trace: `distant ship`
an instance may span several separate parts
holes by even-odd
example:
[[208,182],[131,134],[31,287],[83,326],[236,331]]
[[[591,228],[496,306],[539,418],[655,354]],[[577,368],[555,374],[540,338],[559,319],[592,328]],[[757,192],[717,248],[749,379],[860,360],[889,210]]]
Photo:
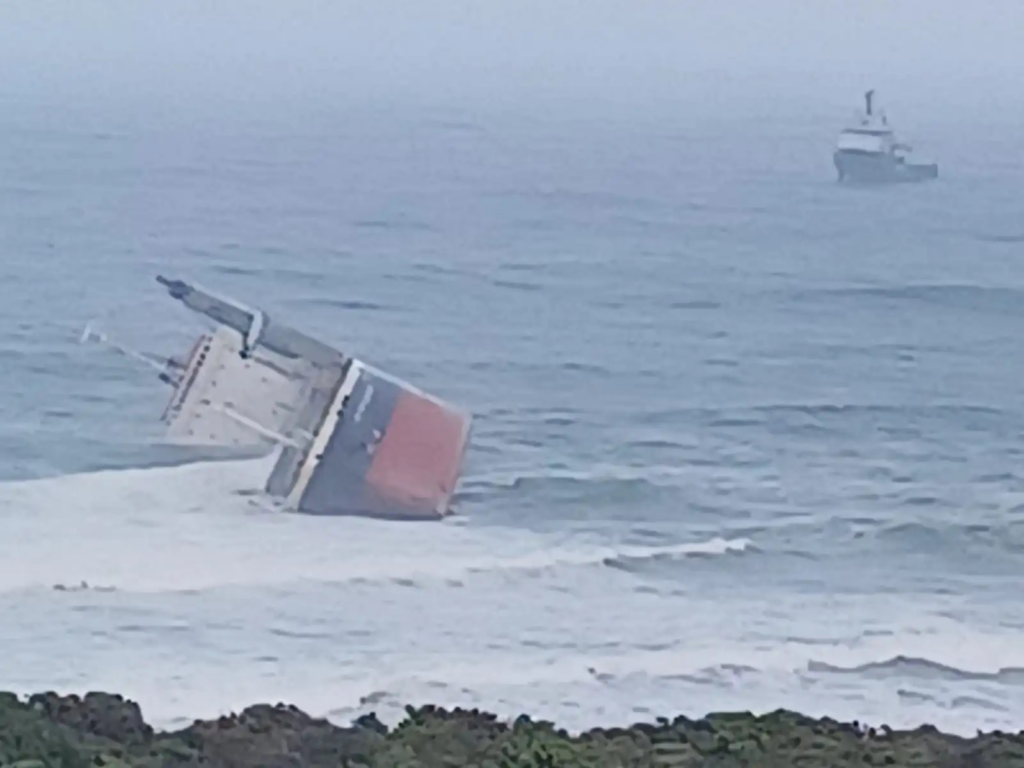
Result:
[[911,151],[910,147],[897,141],[884,113],[876,114],[873,108],[874,90],[868,90],[865,95],[865,112],[858,119],[855,125],[848,126],[840,132],[834,154],[834,162],[840,182],[889,183],[920,181],[937,178],[939,167],[935,164],[914,164],[907,161],[907,154]]

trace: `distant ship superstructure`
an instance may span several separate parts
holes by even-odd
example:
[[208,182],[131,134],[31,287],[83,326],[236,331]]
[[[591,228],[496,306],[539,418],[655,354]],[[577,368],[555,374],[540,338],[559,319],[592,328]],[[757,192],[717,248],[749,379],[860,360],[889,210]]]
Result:
[[908,162],[907,158],[911,150],[910,146],[899,142],[884,113],[875,112],[873,102],[874,90],[865,93],[865,110],[855,123],[844,128],[839,134],[833,158],[840,182],[890,183],[927,180],[937,178],[939,168],[934,164],[915,164]]

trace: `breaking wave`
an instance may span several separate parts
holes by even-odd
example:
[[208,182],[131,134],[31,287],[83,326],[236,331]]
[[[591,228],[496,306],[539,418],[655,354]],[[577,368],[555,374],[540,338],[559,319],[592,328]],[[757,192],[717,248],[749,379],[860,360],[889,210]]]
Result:
[[[615,709],[613,720],[623,721],[623,711],[642,706],[657,715],[705,715],[708,711],[769,710],[782,706],[839,717],[914,727],[923,721],[969,730],[991,711],[1024,711],[1024,651],[1013,633],[992,636],[948,621],[922,634],[913,615],[891,634],[859,630],[843,637],[842,620],[828,626],[807,617],[791,619],[819,638],[742,638],[722,629],[735,619],[716,617],[710,600],[703,615],[684,600],[644,604],[643,609],[588,616],[588,625],[561,624],[557,633],[530,631],[514,638],[506,630],[510,607],[493,627],[454,628],[453,620],[471,615],[485,625],[487,616],[476,609],[501,605],[514,594],[523,608],[512,621],[540,618],[562,603],[544,604],[541,592],[529,592],[529,600],[517,587],[496,594],[488,588],[469,612],[445,611],[446,596],[436,603],[420,593],[381,602],[376,595],[344,605],[344,615],[352,621],[324,620],[320,612],[303,616],[303,623],[272,627],[273,642],[253,635],[253,627],[239,626],[236,639],[249,651],[227,666],[201,656],[196,659],[197,673],[183,677],[175,664],[150,664],[141,679],[112,664],[99,684],[129,692],[160,720],[171,722],[175,716],[204,716],[259,700],[289,700],[316,714],[335,716],[342,723],[364,708],[400,718],[404,704],[429,703],[484,707],[513,716],[524,710],[538,717],[549,711],[562,725],[590,726]],[[416,606],[425,611],[419,630],[422,642],[387,635]],[[140,654],[149,654],[153,642],[188,644],[196,635],[185,631],[179,640],[138,631],[134,640]],[[301,651],[304,661],[280,666],[281,674],[259,675],[267,664]],[[682,636],[673,620],[690,611],[688,636]],[[334,652],[343,641],[346,662],[338,666]],[[941,724],[943,713],[957,713],[960,723]],[[636,630],[623,634],[618,625],[625,621]],[[902,709],[903,705],[926,705],[927,711]],[[249,663],[252,674],[240,674],[239,665]],[[200,635],[213,629],[207,625],[195,628]],[[381,613],[364,614],[372,606]]]
[[127,591],[187,591],[229,586],[279,585],[300,582],[391,581],[401,579],[459,579],[476,573],[540,571],[556,568],[602,566],[635,560],[721,554],[747,549],[749,541],[715,538],[699,542],[645,546],[611,545],[578,538],[554,543],[551,538],[516,529],[476,528],[442,523],[417,530],[414,538],[402,524],[351,518],[280,514],[262,509],[257,501],[266,459],[145,469],[119,470],[0,484],[0,517],[6,534],[0,542],[0,591],[81,583]]
[[808,665],[808,671],[819,673],[854,675],[861,675],[875,678],[894,677],[954,681],[985,681],[1019,685],[1024,684],[1024,667],[1000,667],[993,671],[984,671],[963,669],[928,659],[899,655],[880,662],[870,662],[850,667],[837,666],[819,661],[811,661]]
[[[665,715],[686,714],[698,717],[715,710],[769,710],[785,705],[811,713],[825,700],[828,714],[843,717],[846,706],[846,718],[912,728],[922,722],[920,713],[893,707],[892,692],[901,703],[928,705],[928,722],[941,722],[944,729],[964,733],[987,712],[1012,713],[1020,707],[1024,669],[1004,668],[991,673],[966,671],[924,658],[900,656],[845,667],[808,658],[809,647],[781,640],[770,649],[690,642],[600,654],[568,649],[556,661],[547,656],[519,658],[515,664],[478,659],[437,664],[416,672],[398,669],[388,678],[375,678],[373,690],[364,689],[359,699],[349,698],[344,707],[335,702],[335,717],[349,716],[367,706],[385,716],[401,717],[401,705],[410,701],[448,702],[452,705],[517,706],[535,713],[551,706],[564,711],[559,722],[573,721],[568,705],[579,714],[579,726],[589,726],[602,718],[587,702],[597,696],[605,707]],[[811,693],[824,677],[838,674],[854,678],[845,687],[859,693],[822,700]],[[833,656],[863,656],[883,651],[884,645],[876,642],[858,651],[837,647]],[[550,697],[543,707],[523,702],[534,691],[545,691]],[[912,634],[880,639],[887,645],[916,642]],[[961,718],[958,723],[943,719],[947,712]],[[972,719],[961,719],[966,709]],[[1013,643],[1007,638],[1004,651]]]
[[[555,665],[539,659],[511,670],[503,667],[493,668],[460,663],[434,670],[438,675],[468,685],[499,684],[530,684],[596,681],[605,684],[613,684],[641,676],[653,680],[683,680],[711,686],[745,677],[790,675],[803,676],[841,675],[879,681],[898,678],[905,681],[984,682],[1024,687],[1024,666],[994,666],[987,672],[980,666],[975,669],[964,669],[943,661],[907,655],[883,656],[888,648],[921,644],[911,630],[897,636],[869,637],[834,643],[810,643],[780,638],[769,646],[764,644],[738,645],[734,642],[712,643],[674,642],[625,649],[613,648],[606,652],[580,650]],[[1012,637],[995,638],[972,635],[971,639],[978,641],[998,657],[1024,660]],[[942,634],[931,640],[943,645],[937,651],[940,656],[955,655],[954,636]]]

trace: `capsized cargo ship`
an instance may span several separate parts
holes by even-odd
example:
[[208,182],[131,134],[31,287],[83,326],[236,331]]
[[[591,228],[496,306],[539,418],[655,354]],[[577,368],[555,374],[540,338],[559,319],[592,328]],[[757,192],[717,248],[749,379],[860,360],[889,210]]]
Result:
[[221,297],[180,280],[157,277],[172,298],[214,323],[213,331],[201,334],[185,357],[159,358],[125,350],[88,328],[83,338],[101,339],[113,348],[149,363],[173,392],[161,417],[169,442],[180,445],[263,449],[267,455],[278,454],[263,490],[287,510],[319,515],[350,515],[413,520],[438,519],[449,515],[470,437],[472,420],[471,414],[337,349],[230,298]]
[[899,142],[884,113],[873,110],[874,90],[865,92],[865,110],[852,125],[847,126],[839,134],[833,157],[839,182],[884,183],[916,182],[938,178],[938,164],[921,164],[909,162],[908,157],[912,150],[909,145]]

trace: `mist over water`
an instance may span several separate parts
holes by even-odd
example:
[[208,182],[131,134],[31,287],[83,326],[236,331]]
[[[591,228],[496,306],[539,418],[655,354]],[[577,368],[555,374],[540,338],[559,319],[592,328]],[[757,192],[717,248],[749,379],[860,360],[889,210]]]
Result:
[[[343,720],[370,709],[394,718],[405,703],[452,703],[552,717],[569,727],[723,709],[790,708],[877,723],[1018,729],[1024,717],[1022,450],[1024,422],[1021,183],[1023,151],[1019,5],[840,2],[741,4],[344,4],[5,4],[0,7],[0,529],[0,689],[114,689],[139,699],[150,719],[166,725],[261,700],[283,700]],[[158,273],[190,279],[254,304],[472,410],[478,416],[456,521],[429,527],[277,515],[253,502],[266,470],[260,461],[198,462],[155,445],[167,392],[146,370],[77,343],[84,323],[99,316],[127,342],[176,353],[188,340],[153,279]],[[941,168],[938,181],[920,186],[852,190],[835,184],[831,145],[871,87],[900,135]],[[54,591],[85,580],[95,590]]]

